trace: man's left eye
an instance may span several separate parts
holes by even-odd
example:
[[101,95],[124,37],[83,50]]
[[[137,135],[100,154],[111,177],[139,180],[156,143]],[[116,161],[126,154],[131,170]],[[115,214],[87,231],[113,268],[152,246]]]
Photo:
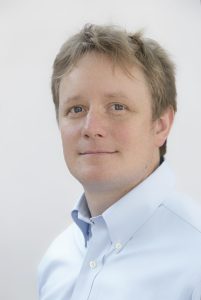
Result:
[[116,110],[124,110],[125,108],[126,107],[122,104],[116,103],[112,105],[113,109]]

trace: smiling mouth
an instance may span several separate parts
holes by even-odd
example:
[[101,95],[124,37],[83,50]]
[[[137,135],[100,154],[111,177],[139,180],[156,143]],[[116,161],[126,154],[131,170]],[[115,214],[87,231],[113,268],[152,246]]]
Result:
[[113,151],[88,151],[80,153],[80,155],[93,155],[91,156],[96,155],[105,155],[114,154],[118,152],[116,151],[111,152]]

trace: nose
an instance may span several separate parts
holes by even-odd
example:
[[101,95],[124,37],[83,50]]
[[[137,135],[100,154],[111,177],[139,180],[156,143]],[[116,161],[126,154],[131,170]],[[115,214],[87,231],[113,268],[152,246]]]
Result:
[[103,115],[101,112],[93,110],[89,110],[85,118],[82,130],[82,135],[86,138],[102,138],[106,136],[106,121]]

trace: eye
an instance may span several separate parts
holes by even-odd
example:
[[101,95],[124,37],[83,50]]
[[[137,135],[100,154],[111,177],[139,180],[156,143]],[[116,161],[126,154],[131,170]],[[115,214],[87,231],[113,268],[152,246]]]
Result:
[[83,106],[79,105],[75,106],[74,106],[68,109],[67,114],[68,115],[72,115],[70,116],[77,115],[84,112],[85,110]]
[[116,103],[118,104],[115,104],[113,105],[115,110],[123,110],[125,108],[124,105],[120,104]]
[[74,119],[72,118],[79,118],[85,115],[85,114],[87,110],[87,109],[84,105],[80,104],[78,104],[76,105],[70,106],[66,108],[65,115],[66,117]]
[[124,104],[118,103],[113,103],[111,106],[112,110],[115,111],[122,111],[126,109],[126,106]]
[[70,112],[77,113],[84,111],[82,110],[84,109],[80,106],[76,106],[72,108],[71,108]]

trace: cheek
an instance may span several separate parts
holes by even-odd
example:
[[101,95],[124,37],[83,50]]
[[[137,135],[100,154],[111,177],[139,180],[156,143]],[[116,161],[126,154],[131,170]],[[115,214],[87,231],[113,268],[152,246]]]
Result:
[[66,120],[63,120],[60,125],[60,129],[61,137],[65,139],[69,140],[73,138],[79,134],[80,130],[80,124],[78,123]]
[[131,136],[131,133],[125,130],[121,130],[123,129],[119,130],[117,135],[116,136],[116,141],[120,142],[118,143],[125,147],[127,145],[131,143],[131,139],[133,138],[133,133]]
[[144,123],[142,124],[132,124],[128,126],[119,126],[117,130],[115,132],[115,140],[118,141],[118,145],[123,149],[130,152],[146,151],[150,147],[153,141],[152,142],[153,139],[150,127],[149,125]]
[[75,142],[77,138],[77,132],[75,127],[69,126],[63,126],[61,127],[60,128],[60,132],[63,146],[64,150],[64,152],[68,151],[73,148]]
[[136,125],[132,124],[125,124],[125,127],[124,124],[120,124],[120,125],[115,127],[115,131],[113,132],[113,136],[114,136],[116,141],[117,141],[124,147],[135,142],[139,133],[139,129]]

